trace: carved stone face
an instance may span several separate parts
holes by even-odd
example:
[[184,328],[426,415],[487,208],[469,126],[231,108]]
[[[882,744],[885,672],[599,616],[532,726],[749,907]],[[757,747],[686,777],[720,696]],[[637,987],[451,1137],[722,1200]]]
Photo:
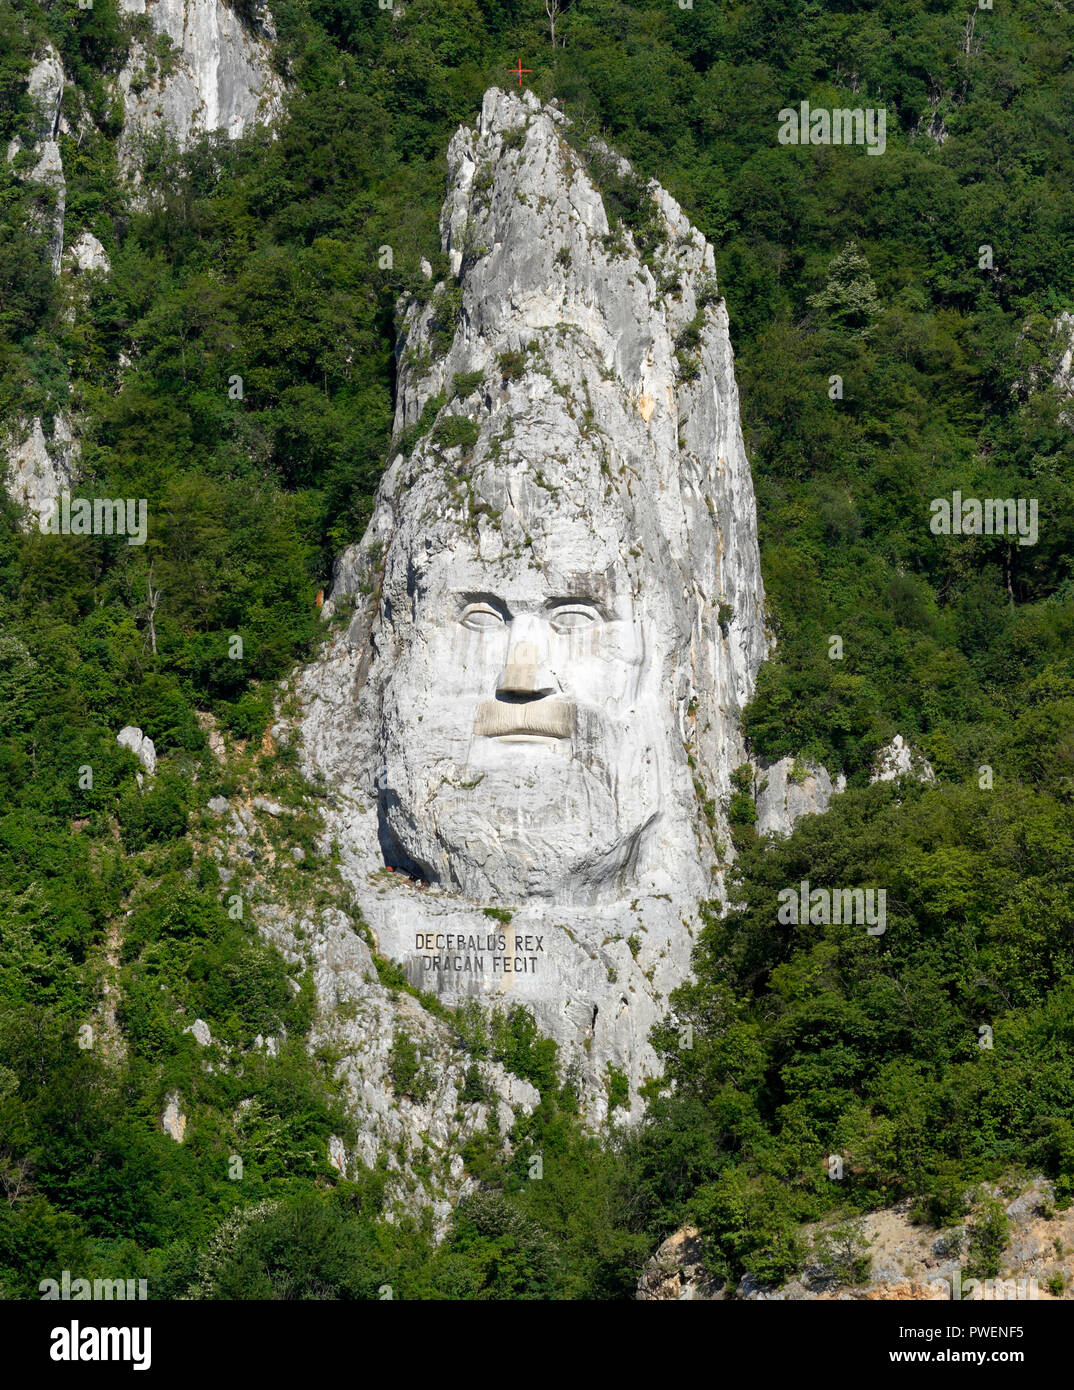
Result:
[[613,566],[599,573],[570,573],[531,559],[489,565],[464,545],[432,557],[416,577],[411,569],[410,612],[394,619],[402,649],[386,690],[383,725],[382,832],[388,862],[410,863],[428,878],[473,896],[589,902],[621,892],[637,862],[645,831],[660,813],[663,760],[653,733],[668,722],[652,649],[625,576]]

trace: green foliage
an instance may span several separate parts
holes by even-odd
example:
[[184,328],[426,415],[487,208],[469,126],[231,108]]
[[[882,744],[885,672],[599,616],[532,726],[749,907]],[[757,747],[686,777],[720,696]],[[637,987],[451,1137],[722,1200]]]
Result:
[[[675,992],[676,1025],[655,1032],[674,1094],[653,1108],[661,1139],[644,1126],[638,1141],[639,1185],[656,1213],[700,1210],[715,1257],[733,1278],[745,1270],[777,1277],[777,1264],[752,1244],[759,1228],[780,1233],[785,1222],[817,1220],[837,1201],[861,1212],[908,1196],[921,1218],[945,1227],[964,1216],[966,1189],[1029,1161],[1068,1183],[1074,1169],[1065,1118],[1074,1102],[1074,1075],[1065,1046],[1074,993],[1074,956],[1054,928],[1069,889],[1068,819],[1048,792],[879,784],[836,797],[826,816],[800,820],[791,838],[765,846],[743,842],[728,915],[709,914],[695,958],[696,980]],[[806,877],[813,886],[882,882],[888,891],[889,915],[885,934],[870,938],[861,927],[781,924],[777,917],[778,892]],[[677,1189],[664,1176],[669,1145],[689,1156],[688,1177]],[[832,1152],[844,1158],[845,1180],[833,1185],[822,1175]],[[980,1019],[992,1020],[994,1047],[978,1047]],[[693,1027],[693,1047],[680,1049],[678,1029]],[[1031,867],[1019,850],[1028,835],[1036,847]]]
[[452,380],[450,399],[460,398],[465,399],[481,386],[484,379],[484,372],[479,369],[472,372],[455,374]]
[[823,290],[808,297],[807,302],[812,308],[819,310],[831,326],[839,330],[849,330],[864,338],[872,332],[874,321],[880,311],[875,284],[869,272],[868,261],[854,241],[850,241],[831,262],[828,268],[828,280]]
[[165,769],[146,787],[128,786],[120,798],[117,809],[123,832],[124,844],[129,851],[138,851],[154,843],[178,839],[186,832],[187,816],[193,801],[192,789],[188,780],[172,769]]
[[837,1286],[866,1284],[871,1270],[871,1259],[868,1242],[864,1238],[860,1223],[848,1222],[829,1227],[818,1234],[813,1244],[812,1255],[813,1266],[821,1279],[832,1282]]
[[399,1286],[410,1268],[427,1260],[432,1254],[429,1238],[407,1219],[391,1229],[371,1222],[361,1189],[343,1189],[328,1196],[309,1191],[281,1201],[241,1210],[219,1228],[199,1266],[191,1291],[194,1298],[285,1301],[298,1299],[337,1300],[380,1300],[385,1284]]
[[696,1193],[692,1204],[698,1227],[709,1251],[708,1262],[713,1272],[724,1277],[735,1277],[741,1273],[749,1273],[762,1282],[781,1284],[801,1267],[806,1247],[797,1232],[797,1213],[793,1201],[778,1183],[770,1179],[749,1179],[738,1169],[728,1168],[716,1181],[703,1187]]
[[[1073,305],[1070,14],[1014,0],[964,43],[965,10],[951,4],[711,7],[590,0],[562,11],[551,49],[541,8],[420,0],[391,15],[347,0],[278,0],[276,60],[290,87],[278,137],[206,138],[180,156],[164,137],[147,142],[143,200],[133,209],[119,190],[114,80],[132,35],[151,45],[144,80],[175,61],[144,15],[17,0],[0,8],[0,139],[32,140],[26,74],[48,40],[65,64],[66,242],[91,229],[107,247],[113,272],[82,281],[73,322],[37,227],[55,203],[26,148],[0,170],[0,424],[78,411],[85,473],[102,493],[148,500],[149,545],[21,533],[9,502],[0,502],[0,1156],[0,1292],[32,1298],[42,1269],[106,1270],[117,1247],[168,1296],[375,1298],[385,1282],[407,1297],[630,1297],[643,1258],[681,1221],[698,1222],[717,1272],[778,1282],[806,1259],[798,1226],[908,1197],[921,1220],[961,1221],[968,1189],[1012,1166],[1036,1165],[1074,1196],[1072,791],[1074,438],[1048,385],[1058,352],[1051,323]],[[210,709],[235,739],[256,743],[270,720],[276,681],[311,650],[332,556],[362,534],[391,439],[398,295],[431,304],[434,352],[451,348],[463,302],[437,246],[445,146],[513,51],[544,51],[537,89],[633,160],[633,175],[581,138],[581,157],[604,191],[610,256],[635,244],[666,297],[683,290],[647,180],[657,175],[714,245],[730,321],[759,510],[765,585],[778,642],[744,718],[754,757],[816,759],[851,782],[829,812],[769,848],[755,843],[751,787],[735,780],[728,808],[739,854],[727,917],[707,908],[692,981],[675,994],[676,1024],[656,1031],[670,1086],[628,1137],[583,1135],[572,1081],[524,1008],[456,1018],[470,1102],[488,1057],[538,1087],[535,1114],[468,1144],[465,1161],[488,1187],[457,1218],[441,1248],[418,1222],[382,1222],[383,1173],[344,1183],[325,1161],[327,1138],[347,1130],[327,1068],[306,1052],[312,988],[223,906],[213,864],[199,861],[189,827],[213,777],[197,716]],[[830,105],[886,104],[888,151],[777,146],[774,114],[791,93]],[[806,877],[816,886],[885,885],[890,919],[884,936],[775,920],[776,893]],[[952,492],[1040,499],[1039,544],[930,535],[928,503]],[[77,1028],[100,1008],[103,955],[118,923],[123,944],[118,1026],[126,1056],[78,1047]],[[444,447],[474,446],[474,422],[438,413],[482,384],[461,374],[393,444],[405,455],[431,430]],[[930,756],[938,785],[867,786],[872,757],[897,731]],[[708,279],[675,346],[681,380],[696,379],[706,312],[720,297]],[[987,1204],[973,1218],[971,1256],[982,1274],[995,1269],[1006,1233],[1001,1211]],[[114,735],[127,722],[147,730],[162,761],[142,787]],[[181,1021],[200,1016],[243,1069],[205,1068]],[[432,1084],[415,1044],[401,1035],[390,1062],[400,1095]],[[181,1147],[158,1131],[164,1096],[178,1090],[190,1124]],[[501,380],[525,373],[528,349],[499,359]],[[274,1059],[251,1050],[257,1032],[287,1039]],[[829,1184],[822,1165],[833,1151],[845,1157],[845,1182]],[[382,982],[409,991],[404,972],[375,956]],[[225,1157],[249,1155],[242,1184],[227,1181]],[[538,1151],[546,1177],[529,1181],[524,1156]],[[995,247],[995,270],[978,268],[980,244]],[[471,227],[463,267],[484,250]],[[161,596],[149,635],[150,584]]]
[[462,302],[462,291],[460,287],[441,287],[434,300],[434,312],[429,324],[429,329],[432,347],[437,356],[446,354],[452,345]]
[[969,1247],[968,1272],[971,1276],[981,1278],[995,1278],[1000,1272],[1002,1256],[1010,1235],[1010,1223],[1002,1202],[995,1198],[987,1198],[976,1211],[969,1227]]
[[559,1085],[558,1049],[554,1041],[541,1034],[531,1012],[522,1005],[514,1005],[505,1013],[497,1009],[490,1016],[490,1054],[511,1072],[534,1085],[542,1094],[556,1090]]
[[389,1056],[389,1073],[396,1096],[405,1096],[419,1103],[426,1101],[432,1093],[434,1078],[430,1069],[424,1062],[417,1044],[404,1031],[396,1030]]
[[526,350],[510,350],[497,355],[497,364],[504,382],[517,379],[525,374],[528,355]]
[[487,1090],[481,1076],[480,1070],[476,1063],[472,1062],[467,1068],[464,1079],[463,1085],[459,1092],[459,1100],[464,1103],[479,1103],[485,1100],[487,1096]]
[[449,1237],[434,1274],[442,1297],[471,1300],[544,1299],[556,1297],[562,1285],[562,1256],[544,1229],[500,1193],[481,1192],[465,1199],[456,1210]]
[[607,1067],[606,1087],[608,1094],[609,1113],[619,1108],[629,1108],[629,1079],[625,1072],[610,1062]]
[[753,793],[753,770],[749,764],[744,764],[733,771],[730,778],[732,795],[729,800],[727,809],[728,821],[732,827],[742,827],[754,825],[756,821],[756,809]]
[[468,451],[476,444],[479,433],[478,424],[467,417],[458,415],[446,415],[439,420],[432,431],[432,441],[446,449],[458,447]]

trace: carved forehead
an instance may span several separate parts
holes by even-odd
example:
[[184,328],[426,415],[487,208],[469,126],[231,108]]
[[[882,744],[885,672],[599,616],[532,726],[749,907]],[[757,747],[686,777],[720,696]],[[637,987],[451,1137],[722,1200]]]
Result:
[[628,616],[633,606],[628,578],[613,564],[597,570],[584,562],[571,564],[576,557],[564,555],[542,564],[532,553],[490,561],[481,559],[471,547],[444,547],[423,556],[421,562],[408,567],[409,591],[418,605],[440,607],[461,600],[487,596],[503,600],[511,609],[540,608],[551,601],[575,599],[593,602],[612,616]]

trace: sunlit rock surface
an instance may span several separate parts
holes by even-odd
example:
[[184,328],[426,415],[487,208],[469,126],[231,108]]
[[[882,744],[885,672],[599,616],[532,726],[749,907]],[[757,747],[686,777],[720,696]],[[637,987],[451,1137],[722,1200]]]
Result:
[[[731,770],[746,760],[738,719],[767,649],[752,481],[742,439],[725,307],[715,291],[713,251],[663,189],[650,185],[660,242],[644,264],[630,233],[611,229],[601,194],[565,138],[565,118],[533,97],[489,90],[477,129],[459,129],[451,144],[441,240],[455,276],[405,312],[394,449],[365,539],[341,557],[328,611],[356,599],[348,629],[302,678],[306,771],[324,777],[337,797],[332,829],[349,880],[380,949],[404,965],[412,982],[453,1004],[473,995],[490,1004],[526,1003],[580,1072],[591,1117],[605,1114],[612,1067],[626,1075],[632,1092],[656,1068],[647,1033],[688,971],[700,899],[722,896],[729,835],[722,808]],[[696,346],[675,356],[681,333],[694,320]],[[423,431],[408,457],[401,445],[414,426]]]
[[923,755],[905,742],[901,735],[895,735],[891,742],[878,752],[870,778],[870,783],[895,780],[904,776],[911,776],[922,782],[931,782],[935,780],[934,770]]
[[70,422],[62,412],[53,418],[51,437],[46,437],[41,418],[17,421],[6,437],[3,447],[6,466],[3,482],[11,499],[26,509],[24,525],[29,528],[37,525],[40,517],[50,515],[63,489],[70,486],[74,477],[80,452],[78,442],[73,435]]
[[820,814],[827,810],[832,796],[845,790],[846,778],[840,773],[834,781],[825,767],[789,757],[773,762],[756,764],[754,793],[757,816],[755,828],[758,835],[773,834],[784,836],[790,835],[796,821],[806,814]]
[[147,46],[136,41],[117,83],[125,109],[125,125],[120,144],[120,161],[130,170],[137,162],[138,145],[144,136],[166,130],[183,149],[204,132],[219,131],[235,139],[256,123],[272,123],[282,111],[283,82],[271,66],[271,40],[276,35],[268,9],[256,6],[257,24],[247,24],[222,0],[120,0],[120,9],[128,14],[146,14],[156,35],[168,37],[173,48],[163,68]]

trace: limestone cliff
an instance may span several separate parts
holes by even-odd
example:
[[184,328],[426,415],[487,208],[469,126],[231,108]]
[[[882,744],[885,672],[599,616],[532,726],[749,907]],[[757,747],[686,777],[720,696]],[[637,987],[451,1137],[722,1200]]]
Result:
[[276,36],[271,16],[263,2],[252,7],[256,22],[246,24],[234,8],[218,0],[120,0],[120,8],[127,14],[147,16],[155,35],[170,40],[170,51],[165,61],[152,57],[150,45],[136,40],[117,83],[124,102],[125,122],[120,144],[120,160],[129,172],[136,172],[138,146],[146,135],[165,130],[184,148],[201,133],[219,131],[235,139],[257,122],[272,123],[282,109],[283,83],[271,67],[271,40]]
[[[49,195],[47,210],[32,214],[34,230],[47,242],[48,256],[54,273],[60,273],[63,256],[66,185],[58,137],[67,131],[61,107],[66,78],[59,54],[48,44],[29,72],[28,89],[34,108],[34,121],[21,137],[11,141],[6,152],[9,162],[15,162],[23,177],[40,186]],[[8,422],[0,444],[5,464],[0,477],[14,501],[36,513],[55,499],[62,487],[70,482],[79,451],[67,416],[58,411],[48,438],[41,417],[23,418]]]
[[1054,366],[1052,383],[1064,404],[1062,419],[1069,425],[1074,426],[1074,412],[1070,408],[1069,403],[1074,394],[1074,314],[1064,310],[1058,317],[1055,323],[1055,331],[1060,346]]
[[36,121],[26,140],[12,140],[7,151],[8,162],[15,160],[24,147],[34,154],[32,166],[25,170],[24,177],[42,185],[54,195],[53,206],[48,216],[40,219],[40,230],[48,240],[49,255],[54,272],[59,273],[62,257],[66,186],[58,141],[63,125],[61,109],[65,80],[61,59],[50,43],[29,72],[28,91],[35,110]]
[[790,834],[796,821],[803,815],[825,813],[832,797],[845,789],[846,780],[842,773],[834,780],[824,766],[807,762],[789,756],[773,762],[759,761],[755,763],[754,794],[757,816],[755,829],[759,836],[770,834],[785,836]]
[[[262,0],[254,4],[246,21],[222,0],[119,0],[123,14],[146,17],[150,33],[131,41],[128,59],[115,81],[115,92],[123,101],[124,125],[117,144],[120,163],[132,184],[138,184],[140,147],[147,136],[166,131],[184,149],[202,133],[218,131],[236,139],[257,122],[272,123],[280,117],[284,87],[271,65],[272,16]],[[67,281],[87,272],[109,273],[109,262],[100,241],[86,229],[65,229],[66,185],[59,137],[73,133],[63,113],[63,97],[68,81],[58,52],[48,43],[29,73],[28,88],[38,116],[34,128],[10,144],[6,156],[12,162],[26,149],[34,155],[23,174],[52,194],[49,212],[38,217],[40,235],[47,239],[52,270]],[[79,458],[78,419],[64,411],[56,411],[54,427],[48,433],[40,416],[9,421],[0,441],[0,478],[10,495],[31,516],[49,508],[63,488],[72,483]],[[68,293],[68,317],[75,317],[77,296]],[[89,120],[83,102],[77,128]]]
[[54,418],[52,435],[47,439],[40,417],[17,421],[7,435],[4,451],[6,462],[5,486],[12,500],[26,509],[26,525],[33,525],[36,517],[50,514],[53,505],[63,489],[71,485],[79,456],[79,447],[66,414],[58,413]]
[[621,1074],[636,1110],[638,1087],[656,1068],[647,1035],[688,970],[700,899],[721,896],[730,839],[722,808],[732,770],[746,760],[738,718],[767,649],[752,480],[743,444],[726,311],[715,287],[713,250],[659,185],[644,187],[637,234],[613,221],[587,161],[615,181],[635,178],[626,162],[573,149],[566,118],[532,96],[489,90],[476,129],[461,128],[451,142],[440,234],[452,276],[404,308],[394,445],[365,539],[341,557],[327,613],[354,600],[353,620],[301,680],[306,771],[331,785],[337,802],[330,829],[346,877],[380,948],[445,1003],[526,1004],[580,1075],[591,1119],[607,1114]]

